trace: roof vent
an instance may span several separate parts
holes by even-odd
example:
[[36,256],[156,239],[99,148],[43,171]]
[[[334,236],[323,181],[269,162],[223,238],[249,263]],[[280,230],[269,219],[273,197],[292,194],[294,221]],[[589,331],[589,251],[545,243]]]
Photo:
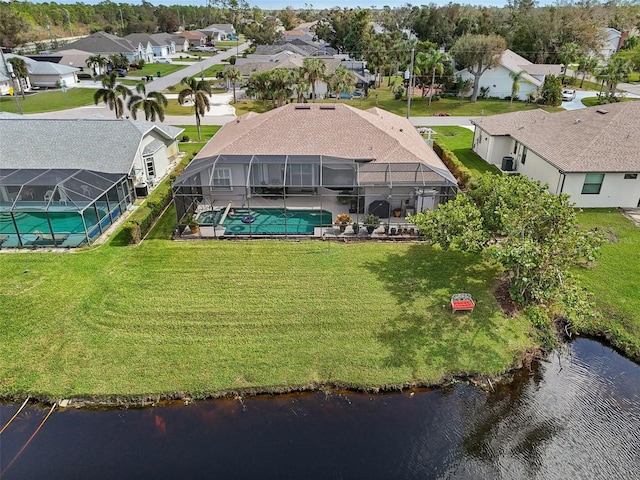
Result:
[[608,113],[608,110],[603,109],[599,109],[597,110],[596,111],[596,112],[603,115]]
[[300,105],[295,105],[294,109],[297,110],[310,110],[311,108],[311,106],[309,105],[304,105],[298,104]]
[[336,107],[333,105],[320,105],[320,110],[335,110]]
[[575,124],[580,124],[581,122],[581,120],[580,119],[576,119],[575,122]]

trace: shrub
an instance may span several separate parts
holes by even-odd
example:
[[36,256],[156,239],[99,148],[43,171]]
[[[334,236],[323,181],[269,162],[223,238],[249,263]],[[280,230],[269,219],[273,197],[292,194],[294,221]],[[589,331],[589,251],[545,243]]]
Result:
[[181,141],[184,142],[188,142],[190,141],[190,137],[188,135],[184,135],[181,137]]
[[144,236],[148,233],[155,221],[172,200],[171,181],[171,177],[157,186],[155,190],[150,194],[145,203],[134,212],[123,226],[123,234],[128,244],[132,244],[139,243]]
[[140,59],[138,62],[138,68],[141,69],[145,66],[146,63],[144,59]]
[[441,145],[436,139],[433,145],[433,149],[457,179],[460,185],[465,187],[469,186],[472,176],[471,172],[457,157],[454,153],[445,146]]

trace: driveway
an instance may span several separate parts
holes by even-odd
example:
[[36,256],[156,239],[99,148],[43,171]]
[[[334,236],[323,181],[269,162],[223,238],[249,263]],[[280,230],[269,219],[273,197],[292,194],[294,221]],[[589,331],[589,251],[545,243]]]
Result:
[[[582,99],[590,97],[595,97],[600,93],[597,91],[586,91],[576,90],[576,97],[573,101],[569,102],[562,102],[561,106],[566,110],[575,110],[585,108],[587,107],[582,103]],[[626,90],[623,94],[625,98],[640,98],[640,94],[633,93],[623,88],[621,83],[619,86],[619,90]]]

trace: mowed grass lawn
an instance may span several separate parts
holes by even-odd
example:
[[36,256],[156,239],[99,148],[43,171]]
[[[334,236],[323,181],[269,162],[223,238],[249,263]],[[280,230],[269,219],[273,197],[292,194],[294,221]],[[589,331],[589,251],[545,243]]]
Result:
[[[96,90],[92,88],[78,88],[69,88],[65,93],[60,90],[51,90],[27,95],[24,100],[20,95],[18,97],[23,113],[27,114],[32,113],[40,113],[67,109],[94,104],[93,96]],[[14,97],[4,96],[0,98],[0,111],[5,112],[18,113],[18,108]],[[96,84],[98,88],[101,84]]]
[[609,241],[604,245],[594,267],[587,269],[576,269],[575,273],[587,288],[593,293],[596,306],[602,313],[602,318],[577,325],[584,333],[603,334],[609,337],[615,345],[636,361],[640,361],[640,229],[615,209],[589,209],[582,212],[579,216],[580,224],[587,228],[597,227],[606,234]]
[[447,146],[457,157],[472,173],[476,178],[486,173],[497,174],[501,171],[495,166],[486,162],[472,150],[473,137],[474,133],[469,129],[463,127],[451,126],[442,126],[438,127],[429,127],[437,133],[432,138]]
[[[491,292],[498,272],[477,257],[458,253],[443,253],[421,244],[385,243],[343,244],[313,241],[293,242],[263,241],[241,242],[174,242],[163,238],[176,222],[171,210],[159,225],[159,232],[137,247],[104,246],[75,253],[21,253],[0,255],[0,324],[1,344],[0,396],[27,394],[52,398],[93,395],[137,395],[185,392],[198,396],[243,388],[263,390],[333,384],[355,387],[374,387],[437,382],[450,375],[462,373],[496,374],[509,368],[532,343],[526,321],[503,317]],[[472,292],[478,304],[474,312],[452,314],[448,303],[452,292]]]

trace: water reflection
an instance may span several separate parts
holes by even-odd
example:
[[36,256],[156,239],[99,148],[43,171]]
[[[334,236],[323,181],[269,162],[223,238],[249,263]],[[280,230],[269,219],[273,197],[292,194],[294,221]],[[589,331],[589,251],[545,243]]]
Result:
[[[496,387],[496,392],[488,395],[464,384],[435,391],[372,396],[351,394],[320,393],[217,401],[149,409],[100,411],[70,410],[55,412],[37,436],[11,466],[6,470],[47,412],[31,408],[22,413],[0,437],[0,469],[4,471],[3,479],[44,478],[174,478],[187,475],[193,478],[460,478],[630,478],[637,478],[640,456],[637,434],[640,429],[640,368],[597,343],[581,339],[544,362],[518,374],[513,383]],[[0,406],[2,425],[17,410],[17,405]]]

